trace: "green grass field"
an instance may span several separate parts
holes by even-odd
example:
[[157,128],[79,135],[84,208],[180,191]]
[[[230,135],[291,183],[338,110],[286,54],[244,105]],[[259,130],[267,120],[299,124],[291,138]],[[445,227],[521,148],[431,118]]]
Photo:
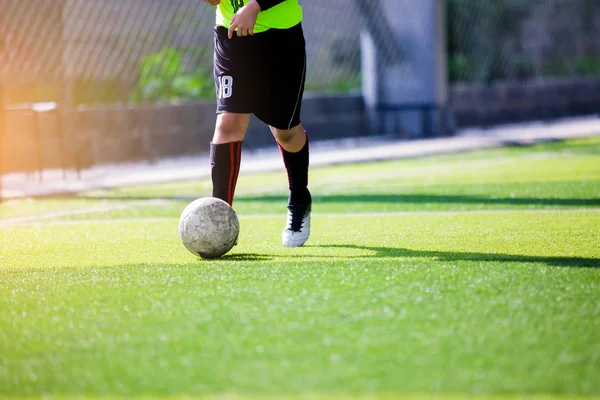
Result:
[[0,204],[0,398],[88,398],[138,397],[142,398],[271,399],[454,399],[463,398],[516,399],[591,398],[600,394],[600,137],[395,161],[311,169],[310,184],[314,199],[312,236],[305,248],[281,248],[280,235],[285,221],[286,179],[283,172],[240,176],[234,207],[241,218],[240,244],[220,260],[198,260],[180,244],[176,228],[179,214],[190,200],[210,194],[209,181],[183,182],[85,193],[73,198],[10,201]]

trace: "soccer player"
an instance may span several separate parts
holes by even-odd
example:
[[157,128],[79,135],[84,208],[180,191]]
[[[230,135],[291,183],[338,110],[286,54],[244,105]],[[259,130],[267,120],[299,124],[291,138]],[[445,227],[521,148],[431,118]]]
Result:
[[217,98],[217,115],[215,131],[210,146],[211,177],[213,186],[212,195],[232,204],[240,166],[242,144],[252,114],[268,125],[280,149],[287,173],[289,190],[287,222],[282,234],[282,244],[287,247],[300,247],[309,239],[312,197],[308,189],[309,147],[308,137],[299,120],[306,72],[306,60],[305,41],[302,26],[302,9],[297,0],[203,0],[217,8],[216,15],[214,61],[214,75]]

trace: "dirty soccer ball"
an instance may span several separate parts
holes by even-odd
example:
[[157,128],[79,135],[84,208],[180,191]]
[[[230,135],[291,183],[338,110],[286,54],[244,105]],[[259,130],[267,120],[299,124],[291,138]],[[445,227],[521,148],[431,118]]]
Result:
[[224,201],[220,199],[212,197],[204,197],[196,200],[189,204],[182,212],[179,223],[179,234],[182,242],[187,249],[194,254],[203,258],[217,258],[227,253],[236,243],[239,232],[239,221],[237,215],[231,206]]

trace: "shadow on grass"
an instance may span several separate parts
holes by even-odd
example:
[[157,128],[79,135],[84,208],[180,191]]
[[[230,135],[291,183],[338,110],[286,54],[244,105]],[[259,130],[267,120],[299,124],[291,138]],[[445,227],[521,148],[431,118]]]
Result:
[[212,259],[211,261],[215,260],[234,261],[267,261],[272,259],[272,257],[268,255],[259,254],[253,253],[236,253],[232,252],[225,255],[217,259]]
[[[304,245],[301,253],[297,251],[302,249],[292,249],[286,254],[235,253],[235,250],[219,258],[211,259],[194,258],[190,253],[190,259],[180,263],[166,264],[142,263],[131,265],[88,265],[88,267],[112,268],[121,269],[132,267],[146,268],[151,267],[182,268],[200,268],[213,266],[226,267],[231,263],[238,262],[250,263],[248,267],[253,267],[255,262],[274,262],[278,264],[292,263],[309,265],[314,262],[335,262],[343,269],[345,262],[358,260],[371,261],[381,259],[382,267],[393,266],[396,260],[410,261],[410,259],[421,262],[454,262],[499,263],[544,264],[551,267],[564,268],[580,268],[595,269],[600,268],[600,258],[572,257],[562,257],[472,252],[459,252],[428,250],[417,250],[378,246],[365,246],[349,244],[324,244],[322,245]],[[50,274],[58,270],[79,270],[79,267],[35,268],[25,268],[5,266],[0,271],[7,274],[19,274],[38,270]],[[372,253],[367,255],[351,254],[347,255],[318,254],[318,249],[340,249],[366,251]],[[314,249],[316,254],[307,254],[306,250]]]
[[268,254],[242,253],[236,254],[235,250],[218,259],[206,260],[199,260],[199,264],[205,261],[225,264],[229,261],[286,261],[310,262],[316,260],[339,260],[341,265],[346,260],[371,260],[381,258],[385,258],[393,262],[393,259],[430,259],[434,261],[462,261],[488,263],[537,263],[555,267],[586,268],[600,268],[600,258],[569,257],[536,256],[495,253],[467,252],[453,252],[430,250],[413,250],[409,249],[378,246],[364,246],[347,244],[326,244],[322,245],[305,245],[302,249],[315,249],[315,253],[320,249],[341,249],[367,251],[373,254],[365,255],[350,254],[346,256],[322,254],[307,254],[303,251],[300,255],[292,249],[289,255],[282,254],[272,255]]
[[[600,268],[600,259],[596,258],[535,256],[522,255],[468,252],[454,252],[418,250],[377,246],[368,246],[333,244],[327,245],[307,245],[304,247],[313,248],[331,248],[365,250],[375,253],[370,256],[351,256],[343,258],[429,258],[441,261],[461,261],[494,262],[529,263],[542,263],[550,266],[559,267]],[[304,255],[300,257],[308,257]]]
[[[340,204],[359,203],[428,204],[487,205],[528,206],[553,206],[576,207],[600,207],[600,198],[566,198],[530,197],[489,197],[473,195],[448,195],[426,194],[404,194],[382,193],[380,194],[333,194],[325,196],[313,195],[313,201],[315,205],[342,203]],[[135,196],[78,196],[82,199],[132,201],[162,199],[170,201],[176,201],[188,203],[196,199],[195,197],[177,196],[167,197]],[[236,203],[260,202],[275,203],[285,206],[287,199],[287,195],[240,195],[235,198]]]
[[[600,198],[548,198],[500,197],[500,198],[471,195],[447,195],[425,194],[400,194],[383,193],[379,194],[334,194],[326,196],[313,196],[314,204],[346,203],[394,203],[399,204],[404,203],[423,204],[427,203],[446,204],[469,204],[492,205],[500,204],[505,205],[526,205],[571,206],[600,206]],[[243,202],[275,202],[279,203],[287,201],[287,197],[272,195],[257,195],[259,196],[236,197],[236,201]]]

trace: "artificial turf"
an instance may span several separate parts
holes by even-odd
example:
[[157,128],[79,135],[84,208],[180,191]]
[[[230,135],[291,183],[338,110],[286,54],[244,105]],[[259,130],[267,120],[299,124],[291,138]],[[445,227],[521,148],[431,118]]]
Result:
[[140,397],[283,398],[345,399],[350,398],[460,398],[467,395],[492,395],[499,399],[536,395],[538,399],[600,396],[600,138],[387,162],[316,168],[310,172],[314,203],[312,238],[304,248],[286,249],[279,242],[285,216],[285,177],[282,172],[242,176],[234,205],[241,219],[240,243],[222,259],[207,261],[194,258],[179,242],[176,219],[187,202],[208,193],[208,181],[174,183],[85,193],[74,198],[12,201],[0,204],[0,398],[51,396],[58,398],[132,396]]

